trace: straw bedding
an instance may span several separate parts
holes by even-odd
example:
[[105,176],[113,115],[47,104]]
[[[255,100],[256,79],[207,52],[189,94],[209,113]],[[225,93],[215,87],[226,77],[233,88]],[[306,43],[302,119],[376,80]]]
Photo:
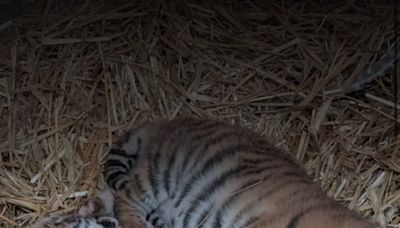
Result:
[[400,137],[395,135],[396,124],[393,85],[390,72],[364,82],[351,93],[347,93],[353,80],[381,63],[380,59],[389,49],[394,39],[392,2],[388,1],[277,1],[113,1],[71,1],[28,1],[23,13],[0,39],[0,226],[26,226],[45,214],[52,212],[66,213],[74,210],[82,199],[93,194],[104,186],[101,171],[103,159],[113,139],[128,129],[150,119],[169,118],[186,115],[237,122],[262,134],[278,146],[292,152],[330,195],[345,205],[380,223],[398,227],[400,220]]

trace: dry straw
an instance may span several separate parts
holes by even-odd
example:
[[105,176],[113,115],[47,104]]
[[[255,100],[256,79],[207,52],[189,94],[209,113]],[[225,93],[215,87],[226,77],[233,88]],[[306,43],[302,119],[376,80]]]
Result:
[[66,213],[75,209],[84,197],[91,196],[104,185],[101,173],[101,166],[107,150],[114,139],[128,129],[146,120],[187,115],[238,122],[259,132],[278,146],[292,152],[330,195],[342,203],[371,219],[395,227],[400,221],[400,138],[393,135],[394,119],[391,87],[388,75],[378,75],[368,84],[362,84],[355,93],[344,95],[349,84],[341,86],[342,93],[335,95],[325,92],[337,87],[337,80],[350,83],[382,58],[394,39],[392,21],[392,6],[381,1],[285,1],[155,1],[88,1],[39,1],[31,5],[0,38],[0,226],[26,226],[41,216],[53,212]]

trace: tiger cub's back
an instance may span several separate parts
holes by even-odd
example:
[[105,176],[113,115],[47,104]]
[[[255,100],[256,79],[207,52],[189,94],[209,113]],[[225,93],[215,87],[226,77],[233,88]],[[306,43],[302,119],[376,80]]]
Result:
[[261,137],[248,130],[216,121],[185,118],[169,121],[158,121],[145,124],[131,131],[121,143],[111,151],[107,162],[105,175],[108,185],[115,189],[121,200],[117,204],[133,207],[145,218],[156,227],[255,227],[299,228],[304,227],[378,227],[371,224],[355,213],[339,205],[327,197],[290,155],[272,146]]

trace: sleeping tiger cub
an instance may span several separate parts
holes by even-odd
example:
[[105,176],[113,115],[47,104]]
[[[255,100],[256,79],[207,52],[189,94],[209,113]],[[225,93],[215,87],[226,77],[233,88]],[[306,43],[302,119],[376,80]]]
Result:
[[379,226],[368,221],[356,213],[340,205],[325,195],[323,191],[306,173],[290,155],[276,148],[251,131],[216,121],[186,118],[169,121],[158,121],[146,123],[129,132],[124,139],[110,150],[105,166],[105,177],[108,185],[115,193],[117,216],[122,227],[145,227],[144,223],[151,227],[176,228],[215,228],[219,227],[230,228],[250,227],[295,228],[375,228]]

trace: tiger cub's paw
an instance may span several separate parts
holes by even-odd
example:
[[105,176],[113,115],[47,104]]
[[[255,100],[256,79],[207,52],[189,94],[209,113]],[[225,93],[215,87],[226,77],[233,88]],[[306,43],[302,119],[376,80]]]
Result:
[[105,216],[103,216],[97,219],[97,223],[101,225],[106,228],[121,228],[121,226],[119,224],[118,220],[113,217]]
[[113,217],[114,215],[114,210],[113,212],[114,204],[114,197],[110,190],[106,190],[102,192],[102,193],[95,197],[90,198],[84,202],[77,212],[78,216],[85,217],[89,217],[106,216]]
[[77,213],[79,216],[84,217],[91,217],[96,215],[100,212],[102,207],[103,207],[101,200],[97,197],[92,197],[94,198],[90,198],[84,201],[83,205],[80,207]]

